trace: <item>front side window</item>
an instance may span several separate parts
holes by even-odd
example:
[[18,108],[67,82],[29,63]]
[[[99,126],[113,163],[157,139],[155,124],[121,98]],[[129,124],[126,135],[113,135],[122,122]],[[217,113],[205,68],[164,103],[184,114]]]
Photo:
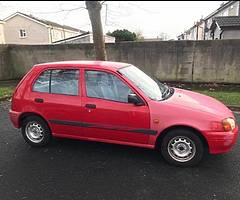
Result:
[[87,96],[90,97],[98,98],[115,101],[126,103],[128,102],[128,95],[132,93],[133,93],[131,89],[117,77],[114,75],[110,73],[101,71],[90,71],[90,70],[85,72],[85,76],[86,88]]
[[75,95],[78,95],[79,91],[78,87],[79,79],[79,70],[72,70],[69,69],[65,70],[48,70],[42,73],[38,78],[33,86],[33,91],[39,92],[43,92],[55,94]]

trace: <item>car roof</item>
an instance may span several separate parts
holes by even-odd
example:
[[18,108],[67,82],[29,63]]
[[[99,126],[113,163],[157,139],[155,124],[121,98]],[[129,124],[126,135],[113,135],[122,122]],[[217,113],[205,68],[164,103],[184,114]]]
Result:
[[125,67],[130,65],[132,64],[119,62],[107,61],[98,61],[80,60],[76,60],[74,61],[66,61],[52,62],[37,64],[33,66],[38,67],[62,67],[60,68],[69,67],[91,67],[95,68],[97,67],[105,69],[108,69],[117,70],[123,67]]

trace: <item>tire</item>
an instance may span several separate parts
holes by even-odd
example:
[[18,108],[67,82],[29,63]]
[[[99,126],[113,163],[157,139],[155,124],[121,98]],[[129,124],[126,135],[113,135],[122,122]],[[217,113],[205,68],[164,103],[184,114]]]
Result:
[[161,144],[161,153],[164,159],[170,164],[172,164],[178,166],[194,166],[198,164],[199,164],[203,157],[204,153],[204,146],[202,140],[192,131],[185,129],[176,129],[168,132],[164,137]]
[[25,118],[22,123],[22,127],[21,130],[23,137],[28,144],[35,147],[39,147],[47,145],[50,141],[52,137],[51,132],[49,128],[47,123],[41,118],[37,116],[30,116],[26,118]]

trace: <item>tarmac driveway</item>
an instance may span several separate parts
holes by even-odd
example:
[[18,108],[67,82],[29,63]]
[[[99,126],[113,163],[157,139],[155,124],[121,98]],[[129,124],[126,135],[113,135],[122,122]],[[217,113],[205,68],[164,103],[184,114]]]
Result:
[[[202,163],[198,166],[193,168],[180,168],[171,166],[165,163],[159,154],[152,150],[124,146],[90,142],[77,141],[62,139],[56,139],[47,148],[31,148],[24,141],[18,130],[14,129],[8,118],[8,111],[9,103],[0,103],[0,199],[3,200],[27,199],[36,200],[40,199],[44,200],[67,199],[71,200],[80,199],[107,199],[111,200],[118,199],[162,199],[181,200],[186,199],[197,200],[240,200],[240,150],[239,139],[238,143],[231,152],[223,155],[210,156]],[[239,122],[240,124],[240,115],[236,115]]]

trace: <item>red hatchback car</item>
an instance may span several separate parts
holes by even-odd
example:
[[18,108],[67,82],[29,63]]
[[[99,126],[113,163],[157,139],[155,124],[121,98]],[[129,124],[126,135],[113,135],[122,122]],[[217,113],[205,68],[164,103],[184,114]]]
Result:
[[159,150],[166,161],[172,164],[184,166],[191,166],[197,164],[203,158],[204,152],[215,154],[228,152],[236,142],[238,133],[238,128],[232,111],[220,102],[210,97],[186,90],[169,87],[151,78],[136,67],[130,64],[116,62],[96,61],[68,61],[63,62],[47,63],[34,65],[17,86],[13,95],[10,116],[12,122],[16,128],[21,128],[24,139],[32,146],[43,146],[49,143],[52,137],[59,137],[88,140],[136,146]]

